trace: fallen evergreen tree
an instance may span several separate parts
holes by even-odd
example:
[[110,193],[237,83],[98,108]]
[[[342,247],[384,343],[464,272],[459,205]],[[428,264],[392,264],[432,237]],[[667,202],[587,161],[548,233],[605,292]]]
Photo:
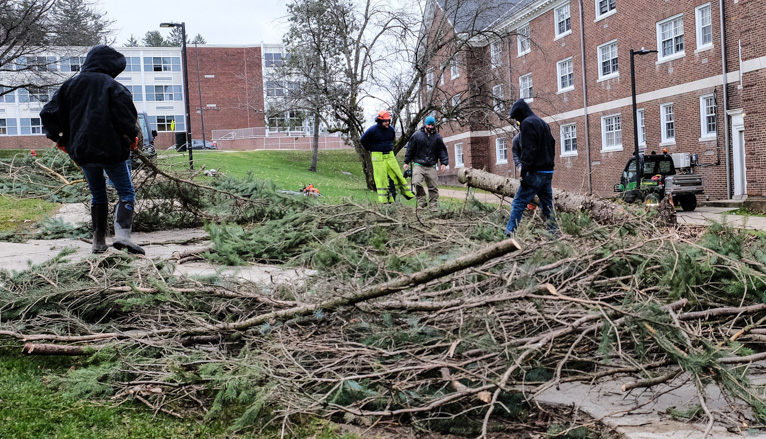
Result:
[[[522,223],[515,241],[500,238],[508,212],[476,204],[423,219],[412,208],[348,203],[330,206],[304,200],[268,206],[277,194],[259,183],[230,181],[213,187],[196,186],[206,200],[205,215],[230,222],[207,224],[214,243],[207,257],[229,265],[265,261],[317,269],[317,275],[296,284],[256,285],[220,276],[192,279],[172,276],[169,263],[112,254],[72,265],[63,253],[56,261],[0,277],[0,337],[14,340],[30,354],[77,354],[90,358],[84,366],[56,380],[56,385],[87,397],[107,394],[119,402],[131,398],[178,417],[191,410],[211,418],[225,410],[239,410],[238,430],[257,428],[274,421],[286,425],[305,413],[365,424],[384,417],[402,420],[422,429],[480,435],[527,421],[533,394],[566,382],[621,381],[625,392],[633,392],[681,379],[698,387],[699,421],[741,428],[761,424],[766,415],[762,389],[749,380],[750,365],[766,356],[762,323],[766,318],[766,246],[762,240],[721,224],[687,237],[681,229],[657,227],[650,211],[645,218],[629,212],[624,221],[599,225],[585,212],[561,214],[562,239],[556,239],[544,232],[538,219]],[[708,409],[705,390],[712,383],[731,399],[735,417]]]

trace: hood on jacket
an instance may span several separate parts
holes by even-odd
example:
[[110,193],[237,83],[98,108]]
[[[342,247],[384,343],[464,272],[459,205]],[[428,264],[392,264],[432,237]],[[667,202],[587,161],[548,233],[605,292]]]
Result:
[[82,67],[82,72],[92,72],[103,73],[115,78],[126,68],[126,58],[114,49],[105,45],[99,45],[92,48],[87,55]]
[[514,103],[510,111],[510,117],[520,122],[521,122],[528,117],[534,115],[534,113],[529,106],[525,100],[526,99],[521,98]]

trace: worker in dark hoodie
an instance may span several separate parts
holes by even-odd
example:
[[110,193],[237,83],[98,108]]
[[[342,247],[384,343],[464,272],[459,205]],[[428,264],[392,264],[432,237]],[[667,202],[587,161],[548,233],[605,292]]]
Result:
[[551,134],[549,125],[540,118],[536,116],[524,99],[518,99],[511,108],[510,117],[518,122],[520,127],[519,137],[520,151],[519,159],[521,166],[520,180],[521,184],[513,199],[511,207],[510,218],[505,229],[505,236],[511,235],[518,225],[527,206],[537,194],[550,233],[559,234],[553,208],[552,183],[555,155],[555,140]]
[[383,110],[378,113],[375,119],[376,124],[370,127],[360,138],[360,142],[365,149],[370,152],[378,201],[387,205],[394,201],[394,192],[389,190],[389,177],[407,200],[411,199],[415,196],[408,187],[393,151],[394,147],[395,131],[391,126],[391,114],[387,111]]
[[126,68],[126,60],[124,56],[109,46],[99,44],[89,51],[79,73],[65,82],[43,108],[40,114],[46,136],[52,140],[80,166],[86,178],[91,195],[91,215],[93,230],[92,253],[102,253],[108,249],[105,240],[108,215],[108,196],[104,173],[113,183],[119,197],[114,217],[115,238],[112,246],[136,254],[144,254],[144,250],[131,241],[135,199],[135,193],[128,161],[131,151],[137,148],[138,136],[137,113],[132,96],[128,89],[114,79]]

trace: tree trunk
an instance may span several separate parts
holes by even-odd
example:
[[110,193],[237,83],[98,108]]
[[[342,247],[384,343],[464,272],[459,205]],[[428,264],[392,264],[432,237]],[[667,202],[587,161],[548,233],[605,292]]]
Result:
[[372,167],[372,163],[370,153],[363,147],[358,139],[353,142],[356,151],[359,157],[362,164],[364,174],[368,190],[375,191],[376,189],[374,178],[374,172]]
[[79,346],[74,346],[50,344],[42,344],[26,343],[22,349],[22,354],[33,355],[84,355],[84,348]]
[[[553,193],[554,202],[556,210],[573,213],[587,210],[593,219],[599,222],[613,222],[626,214],[625,209],[620,205],[591,196],[582,195],[561,191],[554,188]],[[504,177],[487,172],[470,168],[461,168],[458,172],[458,180],[469,186],[489,191],[504,196],[513,197],[520,186],[520,180]]]
[[311,172],[316,172],[317,168],[318,153],[319,133],[320,116],[317,111],[314,115],[314,128],[312,150],[312,163],[309,170]]

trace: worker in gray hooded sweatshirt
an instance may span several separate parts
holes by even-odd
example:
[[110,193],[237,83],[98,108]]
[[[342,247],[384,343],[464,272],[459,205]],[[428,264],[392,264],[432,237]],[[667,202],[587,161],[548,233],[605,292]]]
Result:
[[524,99],[518,99],[511,108],[510,117],[520,123],[520,131],[518,137],[520,148],[521,184],[513,199],[509,220],[505,229],[505,235],[511,235],[518,225],[527,206],[537,194],[540,201],[543,215],[547,222],[549,231],[555,234],[559,233],[553,210],[552,181],[555,157],[555,140],[551,134],[549,125],[540,118],[536,116]]
[[131,151],[137,148],[138,136],[137,113],[130,91],[114,79],[126,68],[126,60],[124,56],[109,46],[99,44],[90,50],[78,74],[64,82],[52,98],[43,108],[40,114],[46,136],[52,140],[80,166],[86,178],[91,194],[91,216],[93,227],[93,253],[103,253],[108,248],[105,241],[108,215],[108,196],[104,173],[112,180],[119,197],[114,220],[115,238],[112,245],[118,249],[126,249],[131,253],[144,254],[144,250],[131,240],[134,213],[135,193],[128,161]]

